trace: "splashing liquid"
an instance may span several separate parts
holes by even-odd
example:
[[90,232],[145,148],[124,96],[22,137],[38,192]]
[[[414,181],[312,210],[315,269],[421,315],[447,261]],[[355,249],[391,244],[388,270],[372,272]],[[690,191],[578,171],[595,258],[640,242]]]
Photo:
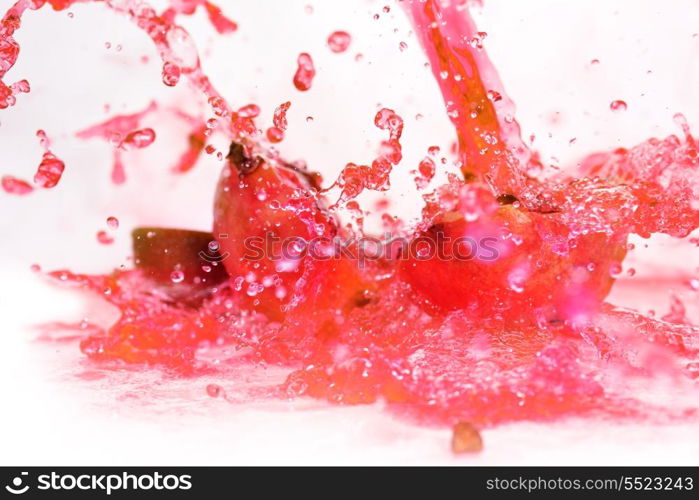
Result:
[[[267,151],[255,120],[261,112],[254,103],[234,110],[214,89],[202,71],[191,38],[174,21],[177,10],[159,16],[141,2],[106,3],[145,29],[163,57],[163,83],[174,86],[183,74],[197,87],[232,141],[216,194],[213,235],[182,230],[140,229],[134,232],[135,268],[97,277],[56,270],[50,277],[92,291],[119,308],[122,317],[110,328],[84,336],[80,348],[88,358],[163,366],[183,376],[214,369],[201,354],[215,345],[236,346],[243,354],[238,360],[287,366],[287,382],[268,391],[281,397],[310,396],[348,405],[386,400],[395,411],[428,422],[459,424],[458,449],[481,447],[472,428],[517,420],[552,420],[568,415],[603,415],[626,418],[654,415],[688,418],[696,416],[696,406],[667,408],[647,401],[632,388],[663,376],[682,384],[696,377],[699,328],[688,324],[680,302],[661,320],[616,307],[604,301],[622,267],[630,234],[684,237],[699,226],[696,143],[683,121],[684,136],[649,140],[634,147],[585,157],[576,176],[539,180],[526,175],[537,158],[522,142],[513,106],[483,48],[484,33],[478,32],[467,11],[451,2],[425,1],[403,2],[441,90],[448,115],[457,133],[461,173],[426,195],[421,222],[406,233],[407,245],[362,265],[346,254],[357,246],[338,249],[331,243],[339,237],[361,236],[362,209],[355,199],[363,190],[388,190],[388,174],[401,160],[402,118],[388,107],[378,111],[374,124],[388,135],[371,165],[348,164],[329,188],[322,189],[320,177]],[[42,7],[44,1],[19,0],[2,20],[0,79],[15,62],[20,49],[12,37],[25,10]],[[246,254],[245,239],[270,236],[294,243],[282,260]],[[140,114],[80,132],[83,137],[138,133]],[[189,171],[205,144],[208,128],[199,126],[190,136],[190,151],[175,172]],[[309,91],[315,71],[310,55],[300,55],[294,82],[298,90]],[[415,170],[415,181],[423,188],[434,178],[436,148]],[[268,142],[280,141],[286,126],[287,102],[277,109]],[[0,85],[1,107],[13,105],[21,87]],[[327,43],[334,52],[345,50],[350,38],[333,33]],[[19,180],[5,176],[3,189],[19,194],[28,189]],[[354,226],[339,223],[338,206],[354,214]],[[193,8],[202,3],[215,19],[221,12],[206,2],[192,2]],[[213,22],[220,32],[234,31],[233,24]],[[70,0],[48,2],[57,10],[73,4]],[[218,386],[208,386],[212,398],[222,394]],[[465,245],[488,240],[488,246]],[[341,194],[328,201],[335,188]]]

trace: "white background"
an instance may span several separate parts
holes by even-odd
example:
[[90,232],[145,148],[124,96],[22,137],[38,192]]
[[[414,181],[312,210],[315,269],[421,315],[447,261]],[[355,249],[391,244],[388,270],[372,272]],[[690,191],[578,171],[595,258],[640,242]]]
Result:
[[[30,264],[98,273],[128,263],[130,228],[147,223],[205,229],[211,225],[211,198],[220,163],[213,157],[205,157],[190,174],[176,178],[166,173],[181,151],[186,129],[163,124],[167,117],[152,118],[158,137],[152,147],[126,157],[128,184],[116,188],[109,182],[110,146],[98,140],[78,141],[72,134],[117,112],[138,112],[154,97],[173,104],[193,100],[184,81],[173,90],[162,86],[156,53],[140,30],[100,5],[78,5],[70,10],[75,17],[45,9],[27,14],[17,37],[23,51],[8,80],[30,79],[32,93],[19,96],[16,108],[0,111],[0,173],[31,179],[42,154],[34,132],[42,127],[53,140],[53,151],[66,162],[66,171],[58,187],[24,197],[0,196],[0,464],[300,464],[304,463],[625,464],[697,464],[699,428],[691,423],[669,425],[571,421],[548,424],[514,424],[484,431],[485,451],[476,457],[451,457],[448,430],[419,428],[393,418],[378,407],[337,408],[315,401],[232,404],[205,396],[205,384],[216,381],[232,394],[242,385],[283,377],[283,373],[232,373],[224,379],[169,380],[157,371],[103,371],[86,361],[73,342],[39,342],[36,325],[52,321],[76,322],[84,318],[107,325],[115,313],[73,292],[55,289],[29,271]],[[453,136],[434,81],[401,9],[392,2],[264,0],[258,2],[219,0],[224,12],[240,24],[239,32],[223,37],[216,35],[202,13],[182,20],[199,46],[207,74],[234,106],[256,101],[262,108],[262,125],[270,125],[273,110],[281,101],[292,100],[288,135],[280,149],[288,159],[302,158],[331,180],[346,162],[369,161],[384,134],[372,125],[379,105],[393,108],[405,118],[404,161],[392,174],[394,211],[413,218],[420,209],[409,173],[432,144],[447,151]],[[485,44],[517,109],[525,138],[533,135],[546,163],[566,167],[588,152],[632,145],[650,137],[679,132],[671,115],[683,111],[692,125],[699,123],[697,72],[699,5],[694,1],[487,1],[476,15],[480,29],[489,33]],[[639,273],[613,291],[613,302],[666,312],[670,288],[678,291],[692,309],[698,296],[672,279],[679,265],[696,273],[696,253],[674,258],[677,242],[657,237],[631,257]],[[318,73],[310,93],[298,93],[291,83],[296,57],[302,50],[312,53]],[[328,34],[337,29],[349,30],[354,39],[347,54],[332,54],[324,44]],[[113,246],[98,245],[95,234],[112,214],[122,221]],[[626,113],[611,113],[608,104],[618,98],[629,103]],[[642,293],[644,283],[651,283],[652,294]],[[659,275],[671,277],[662,283],[653,280]],[[0,0],[3,13],[11,2]]]

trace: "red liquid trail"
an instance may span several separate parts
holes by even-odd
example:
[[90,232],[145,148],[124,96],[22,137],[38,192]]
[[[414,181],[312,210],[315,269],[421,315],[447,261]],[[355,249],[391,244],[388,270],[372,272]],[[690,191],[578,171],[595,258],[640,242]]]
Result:
[[483,37],[468,14],[458,2],[438,2],[428,0],[424,2],[412,1],[402,3],[416,28],[416,33],[429,59],[433,73],[440,87],[449,116],[458,134],[460,157],[464,174],[468,179],[474,174],[488,183],[496,192],[515,194],[523,188],[524,172],[529,161],[529,151],[520,139],[519,127],[514,118],[514,104],[507,98],[497,73],[480,45]]
[[[115,272],[108,276],[86,276],[63,271],[50,273],[55,279],[97,292],[121,311],[121,318],[106,331],[95,331],[81,341],[81,349],[89,358],[164,365],[184,375],[217,369],[199,358],[220,345],[236,346],[245,354],[239,359],[287,366],[291,372],[284,386],[270,389],[281,396],[307,395],[347,404],[387,401],[397,410],[439,423],[467,420],[481,426],[522,419],[550,420],[566,415],[604,414],[622,418],[658,414],[687,418],[696,416],[696,405],[672,410],[648,403],[631,387],[665,377],[678,386],[696,377],[699,329],[687,324],[682,303],[673,300],[671,311],[660,321],[603,302],[622,266],[629,233],[647,236],[658,231],[682,238],[699,226],[696,144],[681,116],[676,118],[685,136],[651,139],[633,148],[595,154],[581,161],[580,175],[540,181],[525,176],[533,156],[521,141],[512,105],[482,47],[483,36],[456,2],[404,2],[439,83],[448,114],[457,131],[464,181],[454,177],[426,196],[422,222],[406,235],[414,241],[434,241],[437,234],[497,236],[497,260],[477,258],[462,262],[446,259],[377,260],[361,270],[352,260],[247,261],[240,255],[242,238],[270,229],[282,237],[331,237],[354,230],[340,226],[320,191],[318,178],[274,155],[266,157],[256,145],[258,106],[248,105],[233,111],[207,81],[187,33],[172,24],[175,13],[159,16],[143,5],[130,2],[112,8],[128,15],[151,36],[164,58],[167,84],[175,82],[175,66],[202,91],[212,111],[243,144],[232,147],[216,195],[214,235],[226,234],[214,244],[232,255],[222,263],[231,278],[203,284],[201,278],[216,265],[186,262],[161,270],[169,279],[154,278],[141,269]],[[371,165],[347,164],[333,186],[341,189],[340,204],[353,214],[357,234],[361,233],[362,209],[354,199],[366,189],[388,190],[390,170],[402,160],[403,119],[386,107],[376,114],[374,125],[388,133]],[[207,126],[193,129],[186,158],[175,170],[187,171],[205,146]],[[301,59],[294,82],[300,90],[307,90],[315,73],[310,57]],[[10,69],[19,51],[5,26],[2,67]],[[269,141],[276,142],[286,127],[284,103],[275,115]],[[421,186],[435,174],[434,161],[428,157],[417,168]],[[121,134],[142,128],[127,116]],[[30,4],[21,0],[10,11],[18,17]],[[104,123],[92,132],[105,137]],[[9,13],[3,25],[17,25]],[[453,254],[459,249],[448,245],[445,252]]]

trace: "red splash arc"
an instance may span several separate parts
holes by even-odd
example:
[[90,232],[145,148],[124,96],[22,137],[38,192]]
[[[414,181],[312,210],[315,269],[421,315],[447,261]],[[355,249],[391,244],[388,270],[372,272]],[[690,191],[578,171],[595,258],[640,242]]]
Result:
[[[696,144],[683,120],[677,117],[685,136],[649,140],[633,148],[591,155],[583,160],[577,176],[537,179],[527,175],[536,158],[522,143],[512,105],[483,49],[483,38],[466,11],[455,2],[403,1],[441,89],[447,112],[457,132],[461,177],[451,174],[447,182],[425,195],[422,221],[402,236],[442,251],[441,258],[426,258],[403,250],[365,265],[323,246],[330,259],[315,258],[297,245],[293,258],[249,257],[243,243],[248,236],[269,236],[298,242],[360,236],[364,212],[355,198],[365,190],[388,190],[391,170],[402,161],[403,119],[391,108],[380,109],[373,123],[388,135],[371,165],[347,164],[335,182],[322,190],[320,177],[263,146],[264,139],[254,121],[261,111],[252,103],[234,111],[210,85],[187,33],[175,25],[173,12],[160,16],[140,2],[108,6],[131,17],[153,39],[163,58],[165,84],[175,84],[180,71],[195,84],[233,142],[217,188],[214,217],[214,241],[204,232],[142,228],[134,233],[136,269],[97,277],[56,270],[51,277],[100,294],[121,311],[120,319],[106,330],[94,331],[81,340],[81,350],[94,361],[113,360],[164,366],[184,377],[230,363],[269,363],[290,369],[284,385],[270,387],[270,393],[284,397],[312,396],[347,405],[385,400],[391,408],[429,422],[450,423],[466,420],[478,426],[517,420],[549,420],[571,415],[696,417],[696,405],[667,408],[644,401],[644,393],[632,389],[664,376],[689,392],[698,372],[699,328],[688,324],[682,304],[675,299],[671,313],[660,321],[604,302],[630,250],[628,235],[662,233],[683,238],[699,226]],[[45,2],[20,0],[3,19],[1,78],[14,63],[20,49],[11,37],[23,12]],[[460,258],[459,239],[493,239],[490,257]],[[294,82],[299,90],[310,91],[315,70],[309,57],[302,60]],[[276,111],[267,142],[282,140],[289,102]],[[435,175],[435,162],[427,156],[416,171],[418,186],[425,187]],[[175,170],[187,171],[206,144],[205,129],[190,136],[195,158]],[[220,346],[235,346],[243,354],[207,363]],[[5,107],[13,104],[20,87],[2,86]],[[352,214],[354,225],[341,223],[342,209]],[[25,188],[9,177],[6,184],[19,193]],[[54,0],[50,4],[59,10],[75,2]],[[221,389],[208,387],[209,395],[218,396]],[[339,194],[333,202],[327,200],[337,187]],[[141,130],[130,122],[124,131]]]

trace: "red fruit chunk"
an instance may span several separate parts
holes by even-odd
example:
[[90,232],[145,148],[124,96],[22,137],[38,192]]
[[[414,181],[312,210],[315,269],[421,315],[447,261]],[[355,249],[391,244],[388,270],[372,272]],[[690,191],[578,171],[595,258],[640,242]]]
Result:
[[227,275],[221,261],[224,257],[219,253],[218,244],[211,233],[195,231],[149,227],[142,227],[134,230],[132,234],[135,265],[147,278],[155,282],[159,289],[171,297],[191,301],[195,301],[205,295],[214,287],[227,279]]
[[339,235],[335,220],[322,206],[322,201],[318,196],[318,175],[305,172],[294,166],[256,154],[250,148],[233,142],[228,157],[229,163],[223,170],[216,194],[214,217],[214,234],[221,246],[222,253],[228,256],[223,263],[239,289],[247,295],[250,307],[278,321],[291,311],[300,315],[317,315],[329,310],[343,308],[367,287],[360,275],[357,263],[344,258],[335,258],[332,239]]
[[[592,312],[608,293],[613,281],[612,265],[619,265],[625,254],[625,234],[594,232],[573,235],[570,227],[561,222],[562,214],[544,214],[526,211],[518,203],[499,206],[487,190],[463,184],[458,190],[452,193],[454,200],[450,210],[438,209],[430,227],[420,234],[411,254],[401,265],[402,273],[413,288],[433,305],[447,310],[464,309],[477,316],[497,315],[506,318],[516,319],[535,316],[539,320],[581,319]],[[512,202],[511,197],[500,197],[502,203]]]
[[481,436],[477,429],[471,424],[467,422],[459,422],[453,427],[452,446],[452,451],[457,454],[464,453],[471,453],[481,451],[483,448],[483,444]]

